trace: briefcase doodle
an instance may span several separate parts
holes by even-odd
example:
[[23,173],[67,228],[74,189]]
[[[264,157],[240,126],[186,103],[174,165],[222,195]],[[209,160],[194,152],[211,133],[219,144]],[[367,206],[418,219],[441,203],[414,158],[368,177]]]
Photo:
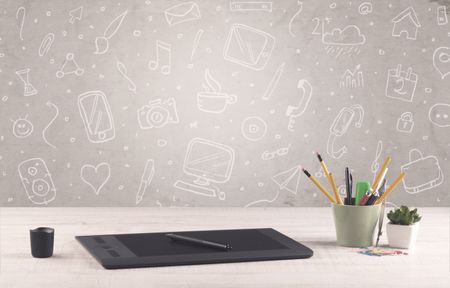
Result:
[[413,194],[422,192],[429,189],[433,188],[443,183],[444,177],[440,166],[438,160],[435,156],[430,156],[424,157],[421,151],[417,149],[412,149],[409,153],[409,158],[410,162],[406,164],[401,167],[401,171],[406,173],[406,177],[404,177],[403,182],[404,187],[407,193]]

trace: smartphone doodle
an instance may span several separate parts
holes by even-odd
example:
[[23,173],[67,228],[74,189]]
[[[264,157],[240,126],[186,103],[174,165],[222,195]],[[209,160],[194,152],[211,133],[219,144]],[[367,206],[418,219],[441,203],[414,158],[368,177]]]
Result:
[[53,182],[52,177],[43,159],[39,158],[31,158],[20,163],[18,167],[18,172],[22,183],[30,201],[36,204],[41,205],[45,205],[49,203],[55,199],[56,194],[56,190]]
[[111,111],[106,97],[104,93],[100,91],[89,91],[79,95],[78,103],[80,114],[84,124],[87,136],[90,142],[95,143],[101,143],[106,142],[115,138],[115,129]]

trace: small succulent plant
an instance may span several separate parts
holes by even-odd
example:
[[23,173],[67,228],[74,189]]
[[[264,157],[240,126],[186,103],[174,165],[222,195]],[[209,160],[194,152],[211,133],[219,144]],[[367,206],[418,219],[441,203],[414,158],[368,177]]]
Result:
[[401,206],[401,207],[391,211],[387,214],[388,219],[390,220],[392,224],[401,225],[411,225],[421,220],[421,216],[417,213],[417,208],[412,210],[411,210],[406,206]]

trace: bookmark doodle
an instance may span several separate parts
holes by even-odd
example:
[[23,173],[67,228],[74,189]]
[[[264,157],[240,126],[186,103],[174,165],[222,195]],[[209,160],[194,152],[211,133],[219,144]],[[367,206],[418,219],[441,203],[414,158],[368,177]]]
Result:
[[104,36],[100,36],[96,37],[95,42],[96,50],[93,54],[105,54],[109,49],[109,41],[116,33],[121,26],[124,19],[127,14],[127,10],[121,14],[114,19],[107,27],[103,35]]
[[136,86],[134,82],[129,78],[127,71],[127,69],[123,63],[118,60],[116,60],[116,67],[119,72],[128,82],[128,90],[136,94]]
[[23,29],[25,21],[26,14],[26,10],[25,7],[19,7],[17,10],[16,15],[16,19],[19,30],[19,37],[23,42]]
[[148,159],[146,163],[144,171],[142,175],[138,191],[136,195],[136,205],[138,205],[142,200],[146,190],[150,185],[153,179],[155,173],[155,169],[154,160],[152,159]]
[[46,104],[46,105],[55,109],[56,111],[55,115],[54,116],[50,121],[45,127],[42,132],[42,137],[45,143],[49,145],[51,147],[56,149],[56,146],[50,143],[47,139],[45,135],[45,134],[47,130],[53,123],[55,121],[59,114],[59,110],[57,106],[53,103],[49,101]]

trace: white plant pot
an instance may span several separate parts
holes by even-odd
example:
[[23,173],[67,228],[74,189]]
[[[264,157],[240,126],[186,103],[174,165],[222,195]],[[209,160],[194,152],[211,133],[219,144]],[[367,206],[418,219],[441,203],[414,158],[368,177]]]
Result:
[[388,223],[386,228],[387,230],[387,236],[390,248],[391,247],[406,249],[410,249],[414,248],[417,239],[419,227],[419,222],[412,225],[400,225]]

